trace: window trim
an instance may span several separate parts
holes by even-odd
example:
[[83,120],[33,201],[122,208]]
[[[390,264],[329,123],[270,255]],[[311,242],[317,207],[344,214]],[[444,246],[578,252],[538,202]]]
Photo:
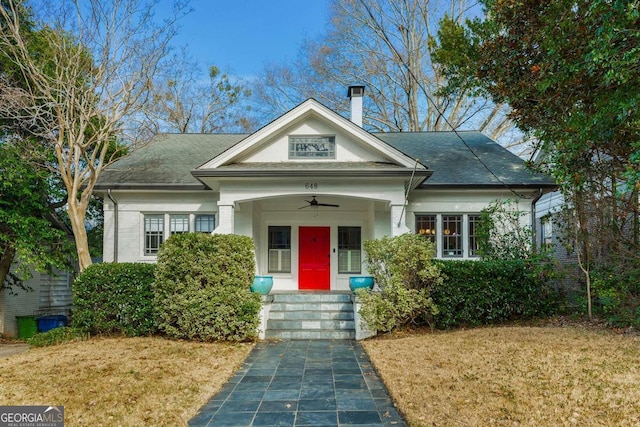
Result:
[[[338,251],[337,274],[362,274],[362,227],[358,226],[338,226],[337,229],[338,236],[337,243]],[[358,251],[358,258],[360,262],[355,263],[357,266],[357,271],[354,267],[350,270],[341,270],[341,265],[340,260],[345,252],[345,250],[349,258],[351,255],[351,251]],[[342,242],[341,239],[343,235],[343,231],[348,233],[349,236],[351,231],[357,230],[359,234],[358,238],[359,242],[357,249],[355,244],[346,244],[352,242]],[[353,264],[351,259],[349,259],[348,265]],[[348,246],[353,246],[351,247],[340,247],[343,245]]]
[[[268,273],[279,274],[291,274],[293,261],[292,257],[293,253],[292,244],[292,226],[288,225],[268,225],[267,228],[267,269]],[[272,251],[278,251],[278,257],[282,256],[280,251],[289,251],[289,262],[288,269],[271,270],[271,261]],[[272,229],[280,229],[288,231],[288,248],[286,247],[283,248],[277,247],[272,248],[271,233]]]
[[[160,246],[173,234],[178,234],[172,231],[171,217],[175,217],[184,216],[188,218],[187,224],[188,228],[187,234],[195,232],[196,218],[200,216],[211,216],[213,219],[213,229],[215,230],[217,212],[208,211],[194,212],[158,212],[151,211],[147,212],[141,211],[140,213],[142,217],[141,222],[140,256],[145,259],[149,257],[156,257]],[[161,226],[162,230],[156,233],[160,233],[160,242],[157,249],[148,248],[147,243],[146,219],[149,217],[156,217],[161,218],[162,222]],[[204,233],[209,232],[198,231]]]
[[[164,238],[165,234],[165,214],[144,214],[143,221],[143,256],[157,256],[160,247],[165,240]],[[147,230],[147,220],[155,219],[160,221],[159,226],[159,230]],[[155,236],[158,240],[157,247],[152,247],[151,241]]]
[[[287,149],[288,147],[288,159],[293,160],[332,160],[336,159],[336,140],[335,135],[289,135]],[[295,149],[299,146],[295,144],[319,145],[322,144],[329,144],[329,150],[305,151],[299,151]],[[322,153],[327,153],[327,155],[317,155]],[[296,142],[297,139],[300,142]]]
[[[472,252],[470,238],[470,217],[479,217],[481,213],[475,212],[456,212],[452,213],[446,212],[414,212],[414,232],[417,234],[425,235],[434,242],[436,251],[436,257],[442,259],[476,259],[480,256]],[[444,234],[446,217],[460,217],[459,224],[460,235],[456,236],[459,240],[461,253],[449,255],[445,252],[447,235]],[[435,233],[426,233],[426,230],[434,230],[433,228],[420,228],[418,222],[423,217],[432,217],[432,222],[435,226]]]

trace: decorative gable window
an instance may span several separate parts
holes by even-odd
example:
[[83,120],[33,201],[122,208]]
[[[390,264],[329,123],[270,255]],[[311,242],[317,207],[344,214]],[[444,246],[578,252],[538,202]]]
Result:
[[335,159],[336,155],[335,148],[335,136],[289,136],[289,159]]

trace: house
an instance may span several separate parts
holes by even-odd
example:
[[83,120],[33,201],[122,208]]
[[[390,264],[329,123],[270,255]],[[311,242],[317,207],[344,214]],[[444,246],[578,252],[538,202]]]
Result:
[[475,229],[481,210],[497,199],[519,199],[519,209],[528,213],[523,219],[532,224],[534,201],[556,186],[548,177],[530,172],[519,158],[479,132],[372,133],[361,128],[363,86],[349,87],[351,106],[350,121],[313,99],[309,99],[252,134],[160,134],[146,147],[115,163],[103,172],[95,188],[104,198],[104,261],[154,262],[160,245],[172,234],[185,232],[234,233],[252,237],[256,246],[257,274],[273,275],[275,291],[321,290],[336,291],[348,290],[348,276],[366,274],[366,267],[363,263],[362,241],[412,232],[421,234],[435,242],[439,258],[467,259],[476,257]]
[[[23,280],[22,284],[26,290],[14,288],[5,288],[0,285],[0,333],[10,336],[20,336],[20,326],[17,321],[19,317],[23,318],[23,332],[30,336],[30,332],[35,332],[35,320],[36,316],[55,315],[63,315],[70,319],[72,304],[72,284],[75,277],[75,271],[71,267],[66,271],[55,269],[51,272],[39,272],[32,268],[28,279]],[[52,226],[65,232],[68,238],[72,240],[72,230],[54,214],[48,217]],[[9,272],[15,273],[19,267],[15,261]]]

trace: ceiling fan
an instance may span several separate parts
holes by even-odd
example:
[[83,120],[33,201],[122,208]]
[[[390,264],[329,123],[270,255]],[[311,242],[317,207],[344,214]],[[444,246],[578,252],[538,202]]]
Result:
[[312,196],[312,201],[306,200],[305,201],[310,204],[306,206],[304,206],[297,209],[302,209],[306,208],[311,207],[317,208],[319,206],[334,207],[338,207],[340,206],[336,204],[332,204],[320,203],[316,200],[316,196]]

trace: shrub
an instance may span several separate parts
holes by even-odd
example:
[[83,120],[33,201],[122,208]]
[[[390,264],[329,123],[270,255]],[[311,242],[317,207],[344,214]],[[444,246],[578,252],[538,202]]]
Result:
[[605,319],[613,326],[620,327],[631,327],[640,328],[640,267],[619,262],[608,266],[602,266],[592,271],[592,287],[594,295],[594,311]]
[[551,265],[540,259],[524,260],[454,261],[437,261],[446,279],[442,283],[436,286],[432,294],[434,302],[439,307],[439,313],[435,316],[434,321],[437,328],[449,328],[459,326],[471,326],[495,323],[518,318],[528,318],[552,314],[558,308],[559,296],[551,283],[553,278]]
[[94,334],[122,333],[128,336],[136,336],[154,334],[157,330],[154,320],[153,307],[153,287],[154,273],[156,266],[152,264],[136,263],[104,263],[91,265],[76,278],[73,290],[73,326]]
[[172,337],[186,339],[195,339],[204,341],[223,340],[243,341],[255,339],[259,322],[260,296],[251,292],[250,288],[255,272],[254,249],[253,242],[249,237],[233,235],[213,235],[194,233],[172,235],[162,246],[158,255],[158,266],[156,272],[154,305],[160,330]]
[[366,290],[356,291],[362,302],[360,314],[372,329],[384,332],[390,331],[400,327],[428,322],[438,311],[430,296],[432,288],[441,281],[439,268],[433,264],[434,248],[431,242],[418,235],[407,234],[390,238],[388,237],[364,242],[369,273],[373,275],[381,292],[370,292]]
[[76,328],[68,327],[58,327],[45,332],[39,333],[28,339],[27,342],[30,346],[36,347],[40,347],[56,345],[72,341],[82,341],[89,338],[89,334],[85,331]]

